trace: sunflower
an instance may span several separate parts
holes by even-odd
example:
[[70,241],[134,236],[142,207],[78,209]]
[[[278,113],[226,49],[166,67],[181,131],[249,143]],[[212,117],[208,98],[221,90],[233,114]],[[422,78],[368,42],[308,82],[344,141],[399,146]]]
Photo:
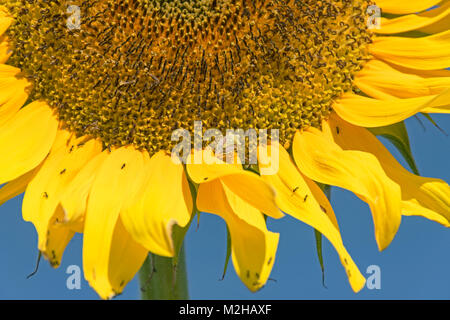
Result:
[[[24,192],[23,219],[33,223],[38,233],[38,248],[54,267],[59,266],[65,247],[76,232],[83,233],[83,266],[86,279],[103,299],[120,293],[141,267],[149,252],[164,257],[178,256],[180,239],[174,228],[187,228],[198,211],[222,216],[229,228],[233,266],[242,281],[253,292],[266,283],[275,260],[279,234],[267,230],[265,217],[282,218],[285,212],[321,232],[337,250],[353,291],[360,291],[366,281],[344,246],[335,214],[319,184],[337,186],[350,190],[371,207],[377,244],[381,251],[392,242],[403,216],[420,215],[448,227],[450,223],[450,187],[442,180],[422,177],[403,168],[373,134],[381,132],[389,136],[404,132],[403,120],[418,113],[450,113],[450,52],[450,2],[437,0],[380,0],[375,3],[365,0],[229,0],[96,0],[74,1],[70,8],[58,0],[0,0],[0,184],[0,199],[2,203]],[[176,144],[172,133],[179,128],[192,129],[194,121],[201,121],[203,128],[214,128],[223,133],[228,129],[279,129],[279,137],[269,136],[269,143],[259,143],[257,165],[246,165],[245,158],[230,164],[218,155],[195,149],[200,161],[176,162],[170,154]],[[370,28],[370,8],[381,8],[383,15],[377,29]],[[262,175],[262,171],[274,162],[277,154],[278,171]]]

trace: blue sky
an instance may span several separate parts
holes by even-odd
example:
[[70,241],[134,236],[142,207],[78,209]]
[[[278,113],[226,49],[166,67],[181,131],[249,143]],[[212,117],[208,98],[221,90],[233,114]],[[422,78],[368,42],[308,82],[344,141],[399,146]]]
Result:
[[[363,289],[358,295],[352,292],[337,254],[326,239],[324,243],[325,281],[326,288],[322,286],[321,273],[317,257],[313,230],[300,222],[288,217],[278,221],[269,220],[269,229],[281,233],[277,258],[271,277],[275,281],[269,281],[264,289],[254,294],[248,291],[239,280],[230,264],[225,280],[220,281],[225,257],[226,245],[226,231],[224,222],[216,216],[205,214],[201,216],[200,226],[198,230],[194,226],[188,233],[186,242],[188,275],[191,299],[450,299],[450,230],[430,221],[417,217],[404,217],[399,232],[390,246],[383,252],[378,251],[374,238],[372,218],[368,206],[348,191],[334,188],[332,192],[332,201],[342,232],[344,243],[363,274],[369,265],[378,265],[381,270],[381,290]],[[66,268],[71,265],[82,265],[81,254],[82,237],[78,234],[67,248],[61,267],[53,270],[46,261],[42,261],[38,273],[27,281],[26,276],[33,271],[38,253],[36,247],[37,238],[33,225],[22,220],[20,211],[22,195],[0,207],[0,299],[98,299],[96,294],[84,280],[80,290],[68,290],[66,286]],[[422,176],[438,177],[450,182],[450,139],[423,119],[426,131],[415,118],[407,120],[414,155]],[[139,299],[139,285],[135,278],[118,299]],[[450,116],[436,115],[435,120],[450,133]]]

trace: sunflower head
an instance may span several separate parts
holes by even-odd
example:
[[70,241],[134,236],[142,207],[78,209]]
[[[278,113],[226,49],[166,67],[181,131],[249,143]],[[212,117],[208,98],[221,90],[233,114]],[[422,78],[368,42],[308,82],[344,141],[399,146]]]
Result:
[[[327,237],[338,253],[353,291],[362,290],[365,280],[343,244],[334,210],[319,185],[333,185],[350,190],[371,207],[378,249],[383,250],[392,242],[403,216],[419,215],[450,227],[450,187],[442,180],[418,176],[403,120],[417,113],[450,113],[450,61],[449,0],[377,0],[377,5],[392,15],[380,17],[381,26],[373,32],[368,30],[368,9],[375,4],[365,0],[190,0],[102,0],[75,1],[69,7],[59,0],[0,0],[0,185],[0,204],[25,191],[22,217],[36,225],[39,249],[55,268],[75,232],[83,233],[83,265],[85,277],[103,299],[119,294],[142,265],[149,252],[164,257],[177,257],[184,234],[175,225],[186,231],[195,215],[201,212],[216,214],[225,220],[229,233],[229,253],[238,276],[252,292],[263,288],[274,265],[279,235],[266,229],[266,216],[278,219],[286,213],[302,221]],[[199,135],[212,127],[222,135],[229,129],[278,129],[280,142],[255,143],[258,153],[255,166],[247,167],[201,149],[189,155],[187,165],[174,161],[169,153],[177,141],[172,141],[174,131],[181,128]],[[415,175],[401,166],[373,133],[390,137],[408,158]],[[263,169],[273,164],[276,153],[276,170],[266,175]],[[199,134],[191,129],[198,121],[202,124]],[[241,160],[232,149],[231,159]]]
[[72,16],[66,13],[67,5],[59,1],[33,1],[21,0],[5,2],[15,21],[7,33],[15,50],[8,63],[21,69],[24,76],[33,84],[32,99],[48,101],[66,128],[80,136],[87,134],[100,139],[105,146],[116,147],[128,145],[153,153],[172,149],[171,134],[177,128],[192,129],[194,120],[202,121],[204,128],[217,128],[223,132],[229,128],[252,129],[257,128],[280,129],[282,143],[288,145],[299,128],[318,127],[330,112],[333,101],[343,93],[354,89],[352,79],[368,59],[367,45],[372,41],[366,26],[365,8],[369,1],[283,1],[279,0],[237,1],[206,0],[198,1],[149,1],[145,0],[121,1],[84,1],[79,3],[79,12],[72,18],[81,20],[80,28],[67,28]]

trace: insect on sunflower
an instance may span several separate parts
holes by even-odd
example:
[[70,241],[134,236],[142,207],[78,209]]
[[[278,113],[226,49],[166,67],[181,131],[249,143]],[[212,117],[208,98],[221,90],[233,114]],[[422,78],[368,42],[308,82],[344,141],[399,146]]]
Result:
[[[216,214],[225,220],[231,236],[232,259],[236,272],[249,290],[256,291],[266,283],[275,260],[279,235],[267,229],[264,217],[282,218],[284,212],[315,228],[328,238],[338,252],[353,291],[362,290],[365,280],[343,245],[334,211],[317,182],[351,190],[371,207],[377,244],[381,251],[393,240],[403,216],[420,215],[449,227],[450,221],[450,187],[442,180],[417,176],[402,167],[372,133],[401,129],[403,120],[417,113],[449,113],[450,61],[449,1],[381,0],[375,3],[364,0],[230,0],[179,0],[73,1],[70,12],[65,2],[53,0],[0,0],[0,184],[0,196],[2,203],[25,191],[22,218],[33,223],[38,233],[38,248],[54,267],[59,265],[65,248],[75,232],[83,232],[83,266],[86,279],[103,299],[119,294],[140,268],[149,252],[171,258],[177,253],[172,226],[188,227],[196,210]],[[173,132],[179,128],[192,129],[195,121],[224,133],[228,128],[278,130],[277,139],[270,135],[268,143],[259,143],[257,166],[227,163],[215,155],[185,164],[172,161]],[[382,17],[377,29],[371,30],[369,9],[376,6],[389,15]],[[269,174],[261,173],[274,159],[277,153],[278,170]]]

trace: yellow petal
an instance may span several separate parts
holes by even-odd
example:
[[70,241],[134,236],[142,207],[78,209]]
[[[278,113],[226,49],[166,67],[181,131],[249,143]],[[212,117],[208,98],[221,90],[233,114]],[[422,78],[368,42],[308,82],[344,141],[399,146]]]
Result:
[[[50,154],[53,153],[60,151],[62,149],[67,150],[67,149],[72,147],[73,143],[73,139],[75,136],[74,134],[66,130],[63,130],[59,129],[56,134],[56,136],[54,140],[54,142],[50,151]],[[77,140],[81,143],[84,139]]]
[[27,89],[30,85],[28,81],[23,78],[19,78],[17,77],[20,71],[19,69],[9,66],[0,64],[0,127],[6,123],[16,114],[26,101],[28,98],[28,93]]
[[294,139],[293,150],[294,159],[300,171],[313,180],[326,184],[338,186],[350,190],[363,200],[368,203],[371,209],[375,228],[375,237],[380,250],[385,249],[393,239],[399,227],[401,219],[401,196],[399,186],[387,177],[376,157],[368,153],[357,151],[347,151],[340,148],[326,132],[322,132],[312,127],[307,131],[297,133]]
[[329,126],[334,128],[339,126],[339,134],[332,130],[335,142],[341,147],[346,150],[356,150],[366,152],[376,156],[387,175],[401,187],[402,203],[402,214],[423,216],[446,226],[450,226],[450,188],[447,183],[439,179],[423,177],[411,173],[402,167],[378,139],[366,129],[351,125],[334,115],[329,119]]
[[[312,181],[300,173],[291,160],[289,155],[285,149],[276,144],[272,144],[263,154],[271,155],[271,151],[275,148],[279,148],[279,158],[280,168],[277,174],[262,176],[266,181],[275,188],[277,195],[276,200],[279,207],[282,211],[311,226],[324,235],[332,244],[338,252],[341,262],[345,269],[352,288],[355,292],[361,291],[365,283],[365,279],[349,254],[343,244],[334,212],[327,198],[317,185]],[[265,159],[261,162],[268,164],[271,159]]]
[[194,182],[199,184],[204,183],[218,179],[220,180],[237,195],[265,214],[275,218],[280,218],[284,216],[275,205],[275,194],[272,188],[266,183],[257,174],[243,169],[241,165],[232,164],[228,164],[216,158],[212,159],[208,159],[207,152],[204,152],[203,162],[197,164],[191,156],[188,160],[187,171],[189,176]]
[[[413,14],[407,15],[392,19],[387,19],[383,18],[381,22],[381,28],[375,31],[378,33],[387,34],[401,33],[424,28],[441,23],[445,23],[450,20],[450,3],[448,2],[432,10],[427,11],[417,14]],[[449,30],[447,29],[441,29],[444,30]]]
[[55,268],[59,266],[61,262],[63,254],[67,245],[70,241],[74,235],[74,231],[61,222],[63,217],[63,212],[60,206],[58,206],[53,216],[49,222],[47,230],[45,248],[43,249],[39,248],[44,257],[48,260],[51,266]]
[[0,65],[0,76],[3,80],[3,78],[19,76],[21,72],[21,70],[15,67],[9,65],[1,64]]
[[24,192],[25,192],[27,186],[34,177],[39,170],[41,166],[38,167],[9,182],[3,186],[0,190],[0,205],[4,204],[4,203],[13,198]]
[[[128,282],[132,280],[143,264],[148,254],[147,250],[139,244],[135,242],[130,234],[126,230],[119,216],[111,240],[111,244],[108,258],[108,261],[99,261],[98,267],[94,272],[94,278],[91,283],[96,291],[102,299],[110,299],[122,292]],[[100,273],[96,274],[99,269],[102,268],[104,263],[108,263],[107,268],[107,274]]]
[[12,54],[13,53],[11,45],[7,36],[0,36],[0,64],[2,64],[6,63],[9,58]]
[[[93,157],[101,151],[101,145],[98,141],[92,140],[81,146],[77,145],[78,139],[74,139],[65,148],[61,148],[56,152],[52,152],[42,165],[36,175],[28,185],[25,194],[22,208],[24,220],[32,222],[37,230],[39,241],[38,247],[43,253],[48,253],[47,240],[49,226],[61,201],[61,197],[64,193],[67,187],[83,166]],[[61,224],[63,221],[63,216],[57,218]]]
[[426,96],[437,95],[450,88],[450,74],[443,76],[431,76],[408,73],[395,68],[388,64],[378,60],[370,60],[357,75],[354,82],[363,92],[374,98],[384,100],[394,99],[394,97],[401,98],[412,98]]
[[57,129],[58,122],[52,111],[45,102],[35,102],[23,108],[7,123],[0,127],[0,184],[13,180],[27,172],[38,166],[47,155],[54,141]]
[[434,34],[442,32],[446,30],[450,30],[450,19],[447,18],[447,19],[440,20],[437,22],[426,26],[419,29],[418,31],[425,33],[432,34]]
[[[450,227],[450,220],[449,218],[435,211],[429,209],[420,204],[417,200],[411,199],[409,200],[404,200],[402,203],[402,214],[406,216],[421,216],[438,223],[446,227]],[[446,195],[442,196],[439,196],[439,189],[435,187],[437,197],[435,203],[442,202],[441,208],[446,208],[447,216],[448,216],[449,197],[448,194],[448,187],[447,185]],[[432,200],[433,194],[433,185],[428,185],[427,188]],[[445,199],[446,203],[439,199]],[[442,180],[441,182],[442,186],[443,184]],[[436,186],[439,187],[439,185]]]
[[144,164],[144,154],[131,147],[123,147],[112,152],[102,164],[95,178],[89,195],[84,228],[83,253],[83,262],[85,277],[90,284],[102,298],[109,298],[120,292],[123,287],[110,277],[111,273],[119,272],[128,275],[135,267],[134,263],[129,264],[131,269],[127,269],[126,259],[118,267],[112,264],[116,260],[117,250],[124,252],[116,248],[116,244],[122,242],[121,237],[125,237],[127,241],[134,249],[138,255],[145,251],[142,247],[134,242],[129,234],[118,224],[119,214],[127,200],[135,197],[137,192],[142,188]]
[[4,34],[5,32],[9,27],[13,21],[13,18],[8,14],[7,10],[3,7],[1,7],[0,10],[0,36]]
[[274,261],[279,238],[278,234],[270,232],[266,228],[263,216],[259,211],[244,201],[219,180],[213,180],[213,181],[201,184],[198,191],[197,206],[200,211],[216,214],[220,216],[225,220],[230,231],[232,250],[232,261],[237,274],[246,286],[252,291],[259,290],[266,282],[270,274]]
[[379,7],[381,7],[383,12],[391,13],[396,14],[405,14],[414,13],[426,10],[440,3],[443,0],[407,0],[409,1],[401,0],[377,0],[376,3]]
[[132,205],[121,212],[121,217],[125,227],[135,240],[148,250],[155,254],[162,256],[173,257],[175,253],[172,237],[172,228],[174,224],[185,227],[190,220],[193,208],[192,197],[182,164],[176,164],[172,161],[171,157],[163,152],[159,152],[152,157],[146,164],[146,169],[148,178],[145,181],[145,189],[137,201]]
[[450,112],[450,105],[448,106],[438,107],[434,107],[426,108],[421,112],[425,113],[436,113],[449,114]]
[[83,225],[86,211],[88,196],[92,186],[92,184],[100,167],[107,157],[107,152],[102,152],[90,160],[78,173],[69,184],[61,198],[61,204],[64,210],[64,223],[77,226]]
[[450,88],[440,94],[436,95],[422,97],[403,99],[396,99],[379,100],[365,97],[351,93],[346,94],[337,101],[333,106],[333,108],[339,116],[348,122],[359,126],[368,127],[376,127],[390,125],[406,119],[422,111],[436,108],[440,109],[447,108],[450,103]]
[[435,70],[447,68],[450,64],[450,30],[433,35],[420,38],[396,37],[375,37],[369,49],[372,54],[378,58],[397,65],[413,69],[426,70]]

